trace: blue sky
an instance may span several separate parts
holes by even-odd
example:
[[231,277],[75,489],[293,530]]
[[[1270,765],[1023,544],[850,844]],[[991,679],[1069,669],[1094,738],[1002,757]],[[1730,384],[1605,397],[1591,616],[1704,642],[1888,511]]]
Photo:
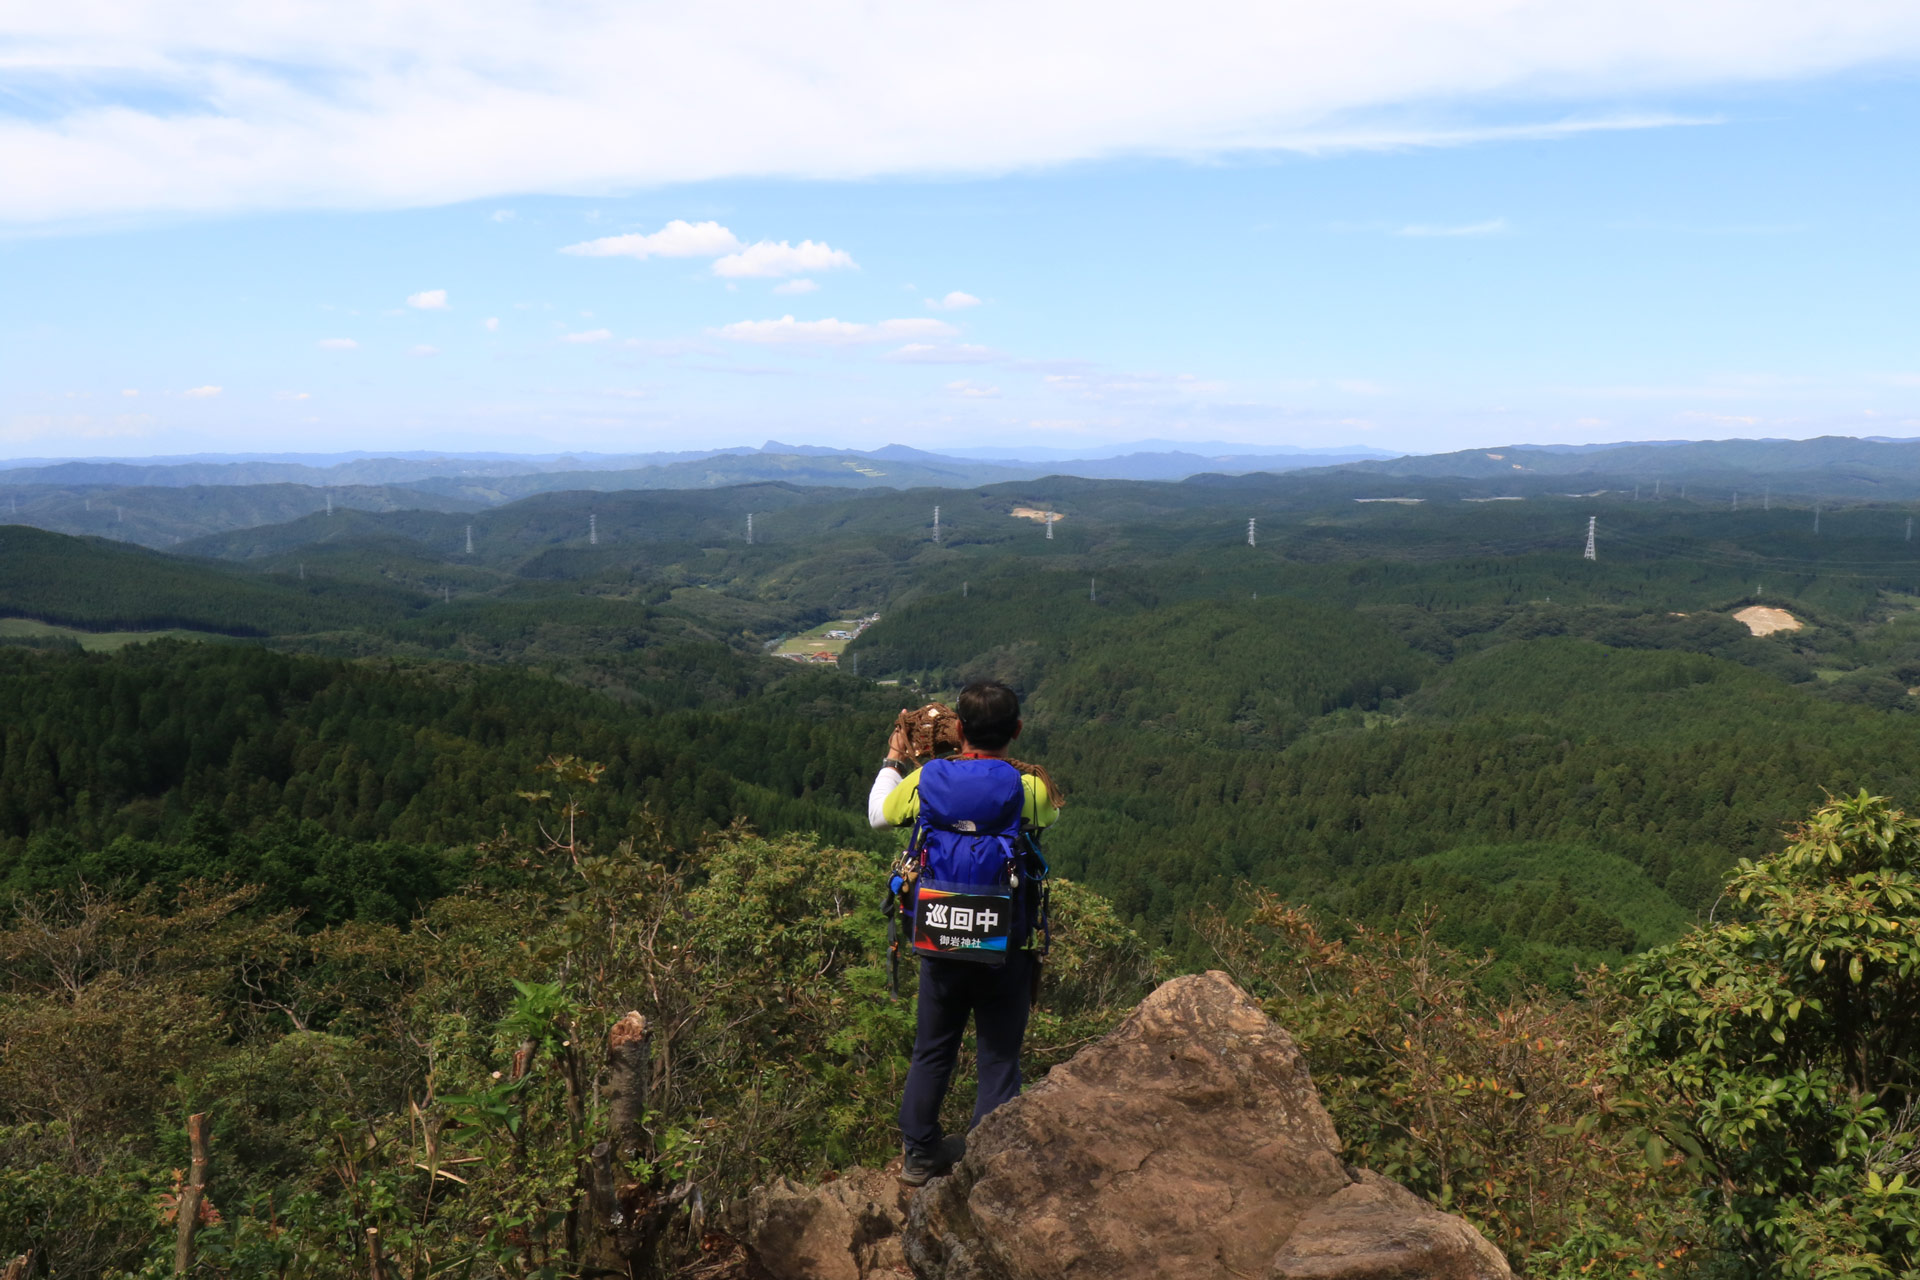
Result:
[[[1789,10],[1729,53],[1726,30],[1700,29],[1651,40],[1612,30],[1645,15],[1608,5],[1601,33],[1550,33],[1522,21],[1528,6],[1401,5],[1400,19],[1438,24],[1358,87],[1271,88],[1289,65],[1210,64],[1212,44],[1167,55],[1179,72],[1145,90],[1137,46],[1067,78],[1093,101],[1064,106],[1055,92],[941,86],[993,61],[949,65],[916,45],[936,90],[925,104],[861,60],[810,47],[790,112],[764,104],[670,151],[620,150],[635,135],[713,112],[772,55],[728,45],[721,29],[679,32],[719,69],[686,101],[633,105],[583,142],[552,72],[586,56],[574,45],[504,69],[489,62],[506,29],[464,32],[457,69],[516,92],[537,83],[552,100],[527,109],[442,90],[448,68],[420,70],[402,56],[454,20],[423,5],[421,29],[384,32],[394,83],[344,89],[288,51],[299,32],[148,35],[128,9],[124,39],[105,51],[56,28],[0,44],[0,452],[10,456],[135,456],[209,450],[482,449],[599,452],[759,443],[1103,445],[1138,438],[1430,450],[1510,442],[1920,433],[1920,25],[1884,10],[1879,26],[1808,34]],[[1374,68],[1338,25],[1307,38]],[[895,114],[873,106],[876,84],[909,100]],[[1725,23],[1767,24],[1766,8],[1729,10]],[[1507,52],[1499,68],[1477,67],[1481,43]],[[1274,58],[1318,56],[1271,35]]]

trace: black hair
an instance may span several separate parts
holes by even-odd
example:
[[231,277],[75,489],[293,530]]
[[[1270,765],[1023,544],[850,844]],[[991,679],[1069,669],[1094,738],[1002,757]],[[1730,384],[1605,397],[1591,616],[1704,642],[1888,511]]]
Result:
[[967,743],[976,750],[1001,751],[1016,735],[1020,722],[1020,706],[1018,696],[1006,685],[996,681],[974,681],[963,688],[956,702],[956,708]]

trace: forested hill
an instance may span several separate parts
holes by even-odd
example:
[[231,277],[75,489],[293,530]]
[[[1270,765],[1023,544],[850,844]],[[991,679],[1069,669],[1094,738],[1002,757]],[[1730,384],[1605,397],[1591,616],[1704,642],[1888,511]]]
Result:
[[1678,496],[1684,491],[1719,501],[1744,490],[1749,500],[1760,499],[1769,491],[1812,499],[1910,501],[1920,497],[1920,441],[1824,437],[1807,440],[1681,441],[1579,448],[1516,445],[1340,464],[1343,471],[1393,477],[1464,478],[1518,482],[1584,478]]
[[[808,831],[842,843],[866,844],[863,810],[872,723],[885,718],[891,699],[830,673],[798,672],[779,684],[698,711],[664,712],[629,706],[516,669],[399,668],[270,653],[253,647],[162,642],[112,656],[0,651],[0,894],[42,892],[84,880],[100,883],[231,876],[269,886],[269,901],[329,919],[360,916],[399,920],[458,879],[462,850],[525,822],[529,808],[517,793],[539,783],[533,767],[552,755],[576,754],[608,766],[579,838],[608,845],[628,836],[661,836],[686,847],[742,818],[765,831]],[[605,825],[609,813],[658,825],[635,831]]]
[[[1520,971],[1566,979],[1572,966],[1656,942],[1710,903],[1725,867],[1773,847],[1781,824],[1830,787],[1905,793],[1920,770],[1909,738],[1920,668],[1920,561],[1896,506],[1803,507],[1735,508],[1626,496],[1480,501],[1450,480],[1408,480],[1384,503],[1376,476],[1246,477],[1163,484],[1053,479],[972,490],[858,494],[771,484],[697,492],[544,495],[478,514],[326,512],[197,544],[204,557],[168,556],[9,528],[0,611],[85,629],[185,627],[262,640],[282,652],[397,665],[393,681],[508,680],[513,706],[564,689],[541,733],[476,750],[489,784],[456,794],[416,790],[393,752],[317,776],[234,752],[234,737],[191,757],[239,771],[87,780],[17,819],[13,839],[178,839],[179,823],[217,795],[240,832],[311,820],[349,841],[473,839],[449,814],[485,814],[545,752],[577,752],[613,722],[642,738],[705,714],[731,717],[709,749],[726,756],[786,716],[832,725],[851,779],[824,780],[810,758],[721,766],[727,776],[771,794],[730,791],[660,813],[682,835],[725,824],[727,804],[774,829],[833,829],[814,796],[852,797],[889,708],[993,673],[1028,698],[1028,750],[1054,767],[1076,798],[1052,848],[1063,867],[1111,894],[1135,927],[1185,948],[1191,910],[1224,900],[1242,878],[1370,919],[1429,892]],[[850,674],[794,697],[795,667],[764,656],[781,636],[872,611],[883,615],[846,653]],[[416,691],[370,701],[364,732],[398,743],[441,714]],[[1730,615],[1751,605],[1786,610],[1801,629],[1756,637]],[[161,672],[186,660],[88,658],[74,670]],[[259,714],[305,742],[298,700]],[[78,759],[105,749],[98,738],[46,748]],[[1587,517],[1598,517],[1600,559],[1581,558]],[[86,715],[40,717],[56,738]]]

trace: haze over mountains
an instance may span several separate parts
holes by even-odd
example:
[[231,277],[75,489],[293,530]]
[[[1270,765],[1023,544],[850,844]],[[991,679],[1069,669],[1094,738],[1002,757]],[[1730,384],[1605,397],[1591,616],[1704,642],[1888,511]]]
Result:
[[328,510],[476,512],[545,493],[707,489],[770,483],[812,488],[968,488],[1061,476],[1093,480],[1185,481],[1195,477],[1280,473],[1377,478],[1397,494],[1413,483],[1439,483],[1463,497],[1521,497],[1579,487],[1728,503],[1739,495],[1791,502],[1898,500],[1920,497],[1920,441],[1825,437],[1811,440],[1672,441],[1574,446],[1501,445],[1443,454],[1395,456],[1358,445],[1315,450],[1154,440],[1075,451],[1043,446],[1014,450],[963,447],[943,454],[896,444],[867,451],[769,441],[759,448],[626,454],[277,454],[90,460],[30,460],[0,471],[0,518],[60,532],[105,536],[155,547],[170,547],[195,538],[285,522]]

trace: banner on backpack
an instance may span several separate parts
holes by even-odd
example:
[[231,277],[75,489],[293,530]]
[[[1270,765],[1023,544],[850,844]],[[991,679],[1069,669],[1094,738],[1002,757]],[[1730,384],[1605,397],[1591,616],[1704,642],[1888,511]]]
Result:
[[1012,926],[1012,898],[1005,893],[974,893],[931,888],[923,885],[918,889],[913,938],[914,949],[919,955],[972,961],[996,965],[1005,963]]

